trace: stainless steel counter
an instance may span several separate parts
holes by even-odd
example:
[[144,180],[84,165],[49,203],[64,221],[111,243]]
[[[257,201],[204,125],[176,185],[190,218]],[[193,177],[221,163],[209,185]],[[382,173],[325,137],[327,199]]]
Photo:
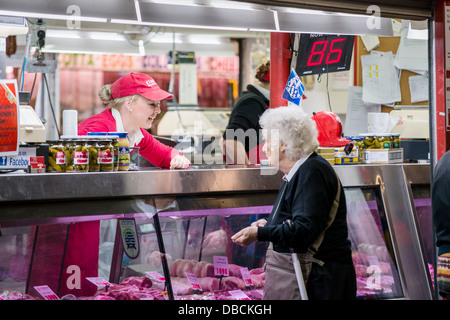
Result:
[[[157,211],[163,219],[178,215],[182,218],[188,218],[192,215],[228,214],[251,214],[252,210],[269,213],[282,182],[283,174],[267,167],[217,166],[213,167],[192,167],[187,170],[169,170],[151,169],[143,171],[137,171],[106,173],[92,173],[6,174],[0,175],[0,227],[9,227],[56,223],[69,223],[81,221],[147,216],[152,218]],[[391,165],[346,165],[334,167],[346,191],[372,189],[379,195],[381,206],[377,209],[385,215],[388,226],[387,236],[391,243],[396,259],[405,299],[432,299],[433,291],[430,277],[427,268],[423,244],[417,221],[411,190],[412,185],[430,186],[430,166],[426,164],[393,164]],[[175,202],[178,206],[174,209],[165,210],[165,204]]]

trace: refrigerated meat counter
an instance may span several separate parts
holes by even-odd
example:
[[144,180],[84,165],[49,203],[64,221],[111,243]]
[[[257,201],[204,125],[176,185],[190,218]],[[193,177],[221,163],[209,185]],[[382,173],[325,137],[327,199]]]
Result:
[[[230,237],[233,233],[270,213],[282,180],[282,175],[273,168],[254,166],[191,167],[187,170],[161,170],[153,167],[141,171],[104,173],[0,174],[0,227],[0,299],[46,299],[38,290],[44,287],[54,292],[54,296],[65,299],[237,299],[233,294],[237,289],[251,299],[261,299],[264,288],[264,257],[267,243],[257,243],[245,248],[231,244]],[[429,164],[396,164],[392,165],[368,165],[334,166],[343,184],[347,202],[349,231],[357,280],[357,299],[433,299],[432,253],[428,252],[432,238],[429,204]],[[66,247],[70,235],[79,225],[98,221],[98,254],[95,258],[96,278],[105,280],[102,286],[76,272],[77,262],[67,263]],[[226,258],[228,275],[216,276],[213,270],[215,257]],[[84,241],[79,238],[79,257],[83,260]]]

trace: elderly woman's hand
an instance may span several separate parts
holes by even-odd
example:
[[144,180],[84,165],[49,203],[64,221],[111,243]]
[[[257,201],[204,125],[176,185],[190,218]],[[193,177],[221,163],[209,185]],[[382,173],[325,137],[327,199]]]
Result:
[[231,240],[235,243],[239,245],[247,247],[249,245],[257,240],[257,227],[253,226],[252,226],[244,228],[231,237]]
[[175,155],[171,160],[170,165],[170,169],[184,169],[189,167],[191,163],[190,162],[185,156],[181,155]]

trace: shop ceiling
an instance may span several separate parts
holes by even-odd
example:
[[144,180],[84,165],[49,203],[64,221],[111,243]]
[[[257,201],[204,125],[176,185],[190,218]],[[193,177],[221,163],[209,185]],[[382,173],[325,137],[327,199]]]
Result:
[[[140,54],[144,51],[167,51],[170,45],[183,43],[183,50],[199,51],[192,44],[204,46],[202,50],[212,50],[220,44],[225,47],[217,50],[235,52],[234,48],[230,42],[230,38],[267,37],[270,32],[350,34],[392,36],[391,13],[402,19],[402,12],[411,18],[426,19],[429,12],[423,8],[415,6],[414,3],[430,3],[424,0],[414,1],[396,1],[405,4],[404,11],[399,10],[399,6],[383,4],[378,12],[367,11],[370,5],[368,1],[322,1],[303,0],[297,1],[276,1],[179,0],[29,0],[25,1],[11,0],[1,0],[0,15],[7,16],[19,16],[29,18],[43,18],[49,31],[46,46],[58,49],[65,48],[67,52],[96,47],[104,48],[108,42],[108,51],[114,52],[123,50],[123,45],[119,42],[114,43],[114,33],[128,41],[132,51],[120,53]],[[97,32],[97,37],[82,35],[86,32]],[[111,34],[103,39],[99,38],[99,32]],[[200,35],[196,41],[187,39],[196,34]],[[376,18],[376,25],[370,23],[370,19]],[[354,5],[352,9],[345,5],[349,2]],[[220,38],[212,38],[213,33]],[[325,8],[330,11],[320,11]],[[165,39],[160,41],[163,34]]]

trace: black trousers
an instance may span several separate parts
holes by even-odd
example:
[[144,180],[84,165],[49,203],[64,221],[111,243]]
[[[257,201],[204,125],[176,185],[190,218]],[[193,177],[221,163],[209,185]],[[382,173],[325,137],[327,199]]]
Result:
[[352,300],[356,299],[356,275],[353,265],[333,262],[326,262],[323,266],[313,263],[311,273],[309,277],[307,286],[308,300]]

